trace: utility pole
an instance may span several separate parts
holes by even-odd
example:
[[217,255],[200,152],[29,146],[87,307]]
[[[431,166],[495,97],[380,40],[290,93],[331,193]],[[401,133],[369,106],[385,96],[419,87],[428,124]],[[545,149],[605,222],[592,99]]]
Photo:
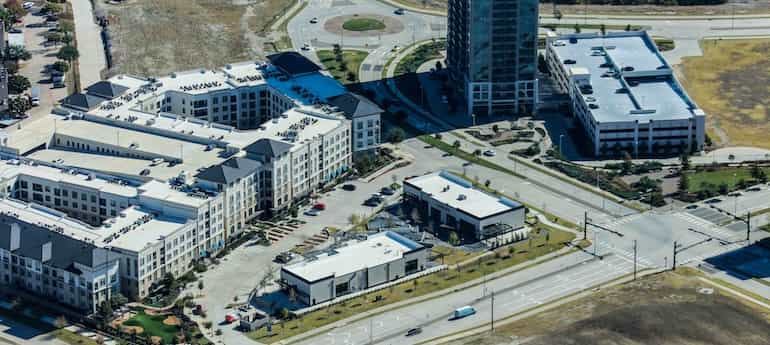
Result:
[[584,211],[584,223],[583,236],[583,240],[587,240],[587,230],[588,222],[587,211]]
[[677,243],[678,242],[674,241],[673,252],[672,267],[672,271],[675,271],[676,265],[677,246]]
[[493,333],[494,329],[494,289],[491,293],[491,311],[490,315],[491,319],[491,330]]
[[369,336],[369,344],[373,344],[373,318],[370,318]]
[[751,211],[749,211],[747,215],[746,225],[747,223],[746,235],[747,247],[750,243],[750,239],[751,223]]
[[633,280],[636,280],[637,276],[637,240],[634,240],[633,250],[634,254],[634,258],[633,275]]

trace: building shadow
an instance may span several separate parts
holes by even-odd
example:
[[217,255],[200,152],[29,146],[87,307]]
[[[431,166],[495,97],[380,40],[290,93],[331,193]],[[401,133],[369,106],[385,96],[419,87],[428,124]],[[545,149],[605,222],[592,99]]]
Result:
[[770,238],[767,238],[745,247],[716,256],[705,260],[706,263],[738,279],[745,280],[749,280],[754,278],[761,279],[770,278]]

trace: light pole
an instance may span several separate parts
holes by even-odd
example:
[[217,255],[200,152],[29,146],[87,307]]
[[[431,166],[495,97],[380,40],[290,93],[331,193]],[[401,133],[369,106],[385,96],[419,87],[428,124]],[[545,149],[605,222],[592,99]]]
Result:
[[564,136],[564,134],[560,134],[559,139],[559,155],[561,156],[563,155],[562,150],[562,140]]
[[633,280],[636,280],[637,276],[637,242],[636,238],[633,242],[634,264],[633,262]]
[[472,126],[475,127],[476,125],[476,117],[475,113],[473,113],[471,114],[472,120]]
[[491,320],[491,331],[494,331],[494,291],[495,290],[491,291],[491,310],[490,314]]

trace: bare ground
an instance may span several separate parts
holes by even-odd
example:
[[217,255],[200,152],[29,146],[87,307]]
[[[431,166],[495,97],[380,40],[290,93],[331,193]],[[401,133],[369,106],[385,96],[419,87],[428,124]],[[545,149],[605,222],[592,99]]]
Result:
[[109,75],[125,73],[146,76],[164,75],[176,71],[198,68],[213,68],[232,62],[263,58],[265,54],[263,47],[268,40],[270,24],[292,6],[293,0],[263,0],[253,1],[239,0],[235,3],[225,0],[132,0],[121,4],[111,4],[99,3],[99,7],[108,14],[113,42],[114,67],[109,71]]
[[[770,13],[770,3],[766,0],[735,0],[730,3],[722,5],[686,6],[635,5],[591,5],[587,6],[581,5],[558,5],[557,8],[564,14],[583,14],[587,12],[591,14],[639,15],[728,15],[732,14],[734,9],[736,15],[747,14]],[[419,8],[443,11],[447,9],[448,0],[397,0],[395,1]],[[549,16],[553,11],[553,6],[550,2],[540,5],[540,12],[542,16]],[[734,8],[732,3],[735,3]]]
[[770,332],[769,311],[757,309],[713,289],[711,294],[703,294],[700,289],[706,285],[691,276],[668,272],[643,278],[637,281],[610,288],[546,312],[499,327],[494,335],[486,334],[470,337],[450,343],[454,345],[493,345],[516,344],[539,345],[576,345],[580,344],[621,345],[674,344],[691,345],[701,344],[720,345],[742,344],[747,345],[770,344]]

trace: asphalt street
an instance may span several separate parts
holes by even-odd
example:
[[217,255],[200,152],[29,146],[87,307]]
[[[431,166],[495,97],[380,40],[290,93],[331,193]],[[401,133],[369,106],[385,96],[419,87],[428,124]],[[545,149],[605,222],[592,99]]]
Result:
[[[607,255],[601,260],[591,255],[581,252],[575,252],[541,264],[536,267],[525,269],[479,285],[437,298],[380,314],[372,318],[351,323],[327,333],[298,343],[303,344],[335,345],[344,344],[414,344],[430,339],[481,325],[490,321],[491,313],[491,292],[495,294],[494,317],[499,318],[523,311],[630,273],[633,269],[633,261],[618,255]],[[458,320],[452,320],[451,315],[454,309],[470,304],[477,310],[477,314]],[[423,331],[420,335],[405,337],[407,329],[421,325]]]

